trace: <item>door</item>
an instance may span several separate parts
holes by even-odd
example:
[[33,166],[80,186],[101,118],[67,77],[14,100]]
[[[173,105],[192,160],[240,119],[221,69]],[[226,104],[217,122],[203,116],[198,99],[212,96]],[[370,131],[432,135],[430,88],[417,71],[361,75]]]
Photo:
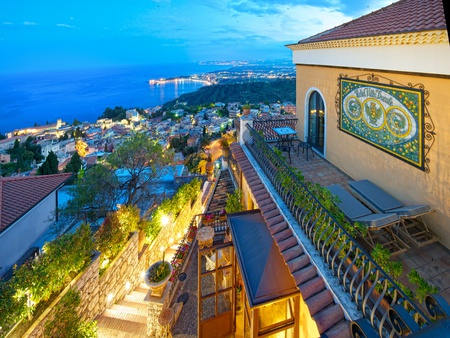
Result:
[[324,140],[325,136],[324,132],[325,126],[325,116],[324,103],[320,95],[317,91],[313,91],[311,95],[309,101],[308,109],[309,113],[308,118],[308,140],[311,144],[314,149],[324,155]]
[[198,337],[203,338],[215,338],[228,337],[235,332],[235,297],[234,278],[235,274],[233,261],[234,253],[234,249],[231,242],[213,246],[208,248],[199,249],[198,258]]

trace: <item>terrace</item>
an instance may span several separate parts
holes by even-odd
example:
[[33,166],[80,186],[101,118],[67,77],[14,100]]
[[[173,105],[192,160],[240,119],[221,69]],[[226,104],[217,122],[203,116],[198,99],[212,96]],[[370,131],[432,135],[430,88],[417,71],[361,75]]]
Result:
[[[259,175],[263,175],[279,196],[292,216],[294,222],[298,222],[300,230],[294,227],[296,232],[303,231],[321,255],[323,259],[338,278],[355,303],[381,337],[394,331],[391,321],[387,319],[389,306],[398,310],[398,304],[407,309],[420,328],[431,323],[428,314],[425,314],[424,306],[406,295],[398,284],[400,282],[407,287],[413,288],[406,276],[414,267],[428,283],[436,286],[440,296],[448,302],[450,298],[449,280],[450,276],[450,251],[438,242],[419,248],[412,247],[404,253],[395,256],[395,260],[403,263],[403,274],[396,280],[382,269],[371,257],[366,242],[359,239],[355,240],[298,178],[296,169],[300,170],[306,181],[319,184],[324,187],[334,184],[339,184],[346,188],[351,178],[321,157],[317,155],[306,160],[306,154],[290,152],[283,151],[279,157],[279,152],[273,150],[275,144],[270,136],[265,138],[264,128],[280,127],[280,122],[269,121],[266,127],[261,127],[261,122],[255,125],[255,121],[252,128],[248,123],[244,128],[242,123],[237,133],[242,137],[244,151],[252,163],[259,163]],[[351,269],[344,262],[352,257],[351,267],[357,272],[351,277],[347,276]],[[231,165],[238,178],[241,174],[237,162]],[[426,301],[428,307],[435,302],[430,296]],[[383,291],[374,297],[373,290],[378,283],[376,289]],[[292,161],[288,167],[289,157]]]

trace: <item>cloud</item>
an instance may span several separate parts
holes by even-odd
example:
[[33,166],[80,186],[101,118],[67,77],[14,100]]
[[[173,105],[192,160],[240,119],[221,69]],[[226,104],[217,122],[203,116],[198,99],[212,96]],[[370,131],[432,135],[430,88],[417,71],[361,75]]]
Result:
[[70,28],[74,29],[72,28],[76,28],[76,26],[65,24],[56,24],[56,26],[61,27]]
[[35,26],[39,25],[35,22],[32,22],[27,21],[23,22],[23,25],[30,26]]
[[13,25],[13,23],[11,22],[5,21],[1,24],[6,25]]

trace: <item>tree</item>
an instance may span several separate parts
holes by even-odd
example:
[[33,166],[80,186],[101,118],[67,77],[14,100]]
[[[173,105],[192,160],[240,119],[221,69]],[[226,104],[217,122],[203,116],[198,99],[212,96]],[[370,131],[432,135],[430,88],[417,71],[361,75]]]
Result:
[[194,153],[188,156],[186,160],[185,164],[190,172],[195,173],[203,174],[205,172],[205,168],[207,161],[208,156],[203,152],[199,152],[201,153]]
[[50,151],[46,159],[42,165],[38,170],[38,174],[40,175],[44,175],[57,174],[58,172],[58,161],[57,157],[54,153],[53,151]]
[[78,153],[76,151],[67,165],[64,171],[67,172],[71,172],[75,174],[77,174],[79,171],[82,165],[82,162],[80,157]]
[[[161,174],[162,169],[173,161],[173,151],[163,150],[162,146],[155,140],[151,139],[145,134],[134,134],[112,153],[106,160],[111,166],[115,173],[120,184],[120,189],[124,195],[126,205],[135,205],[144,198],[152,196],[151,187],[149,184]],[[119,178],[119,174],[118,169],[122,169],[125,175]]]

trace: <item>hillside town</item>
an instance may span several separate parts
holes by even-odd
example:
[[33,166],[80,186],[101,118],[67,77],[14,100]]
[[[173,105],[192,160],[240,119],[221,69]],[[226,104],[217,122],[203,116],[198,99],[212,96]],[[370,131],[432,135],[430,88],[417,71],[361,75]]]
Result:
[[[128,136],[135,132],[146,132],[152,139],[157,139],[164,148],[168,148],[172,139],[177,138],[187,137],[187,146],[199,149],[202,137],[208,135],[219,135],[225,131],[233,132],[233,119],[242,114],[242,108],[245,104],[238,102],[227,103],[217,102],[211,107],[197,107],[198,113],[193,114],[185,108],[185,104],[179,103],[177,108],[163,113],[160,107],[146,109],[142,115],[135,109],[126,110],[126,118],[119,121],[114,121],[110,118],[101,118],[93,123],[87,122],[82,122],[76,125],[71,125],[59,119],[56,123],[40,126],[28,127],[6,133],[6,138],[0,141],[0,167],[2,176],[26,176],[36,174],[37,170],[51,152],[58,156],[58,170],[63,172],[75,151],[81,156],[84,168],[93,166],[106,155],[112,152]],[[17,164],[18,160],[11,157],[10,153],[16,144],[24,144],[29,137],[33,138],[33,143],[39,147],[42,161],[32,161],[29,170],[23,171]],[[252,116],[274,116],[282,114],[295,114],[295,105],[289,102],[284,103],[260,104],[254,104],[248,113]],[[182,164],[184,160],[183,154],[179,153],[176,158],[178,163]]]

